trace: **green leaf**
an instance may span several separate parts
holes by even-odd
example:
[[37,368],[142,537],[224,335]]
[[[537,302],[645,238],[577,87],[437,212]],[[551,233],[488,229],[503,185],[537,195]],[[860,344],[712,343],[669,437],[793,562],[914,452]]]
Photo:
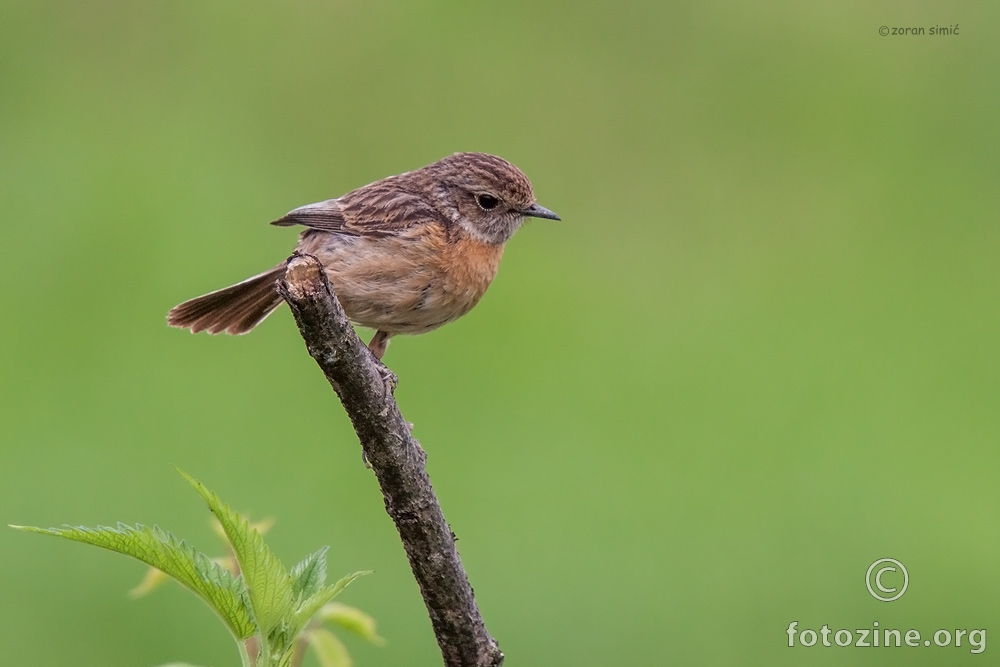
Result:
[[374,644],[379,645],[384,644],[385,640],[377,634],[375,618],[356,608],[338,603],[333,602],[325,605],[320,611],[319,616],[322,620],[333,623]]
[[326,556],[329,547],[324,547],[318,551],[308,556],[292,568],[290,575],[292,580],[292,591],[296,600],[303,600],[310,597],[320,590],[325,583],[327,573]]
[[178,472],[195,488],[208,504],[222,526],[235,554],[248,590],[253,616],[259,628],[266,638],[291,612],[293,607],[291,579],[280,562],[265,544],[260,533],[251,527],[248,522],[222,502],[217,495],[202,484],[182,471]]
[[346,648],[338,638],[328,631],[323,629],[318,629],[309,633],[307,638],[311,646],[315,651],[321,667],[351,667],[353,663]]
[[96,528],[83,527],[41,528],[22,526],[10,526],[17,529],[60,537],[96,546],[127,555],[168,574],[202,598],[223,620],[237,639],[244,639],[253,635],[256,629],[250,614],[245,583],[184,542],[156,527],[151,528],[140,524],[134,527],[119,523],[116,528],[100,526]]
[[332,585],[324,587],[312,596],[301,603],[300,607],[295,612],[292,625],[295,634],[299,633],[321,609],[325,605],[338,595],[351,583],[358,578],[371,573],[371,571],[359,571],[342,578]]

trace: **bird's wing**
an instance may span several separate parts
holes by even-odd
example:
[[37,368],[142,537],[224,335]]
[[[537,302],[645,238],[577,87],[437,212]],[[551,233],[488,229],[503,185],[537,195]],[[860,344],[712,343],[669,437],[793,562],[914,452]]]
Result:
[[437,221],[446,222],[440,212],[423,196],[402,189],[391,179],[386,179],[351,192],[339,198],[304,206],[293,210],[271,224],[279,226],[301,225],[317,230],[354,236],[386,236],[395,234],[413,226]]

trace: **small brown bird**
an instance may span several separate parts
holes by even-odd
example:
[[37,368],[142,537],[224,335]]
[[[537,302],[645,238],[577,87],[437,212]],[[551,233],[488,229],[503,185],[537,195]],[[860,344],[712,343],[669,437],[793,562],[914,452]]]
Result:
[[[504,246],[528,216],[560,220],[555,213],[537,204],[530,181],[518,168],[500,157],[481,153],[458,153],[414,171],[385,178],[333,199],[297,208],[270,224],[281,226],[304,225],[296,250],[319,258],[344,310],[354,323],[377,330],[368,347],[380,360],[392,335],[424,333],[463,316],[477,304],[496,274]],[[168,324],[196,332],[242,334],[251,330],[283,302],[276,290],[276,281],[284,275],[286,263],[232,286],[196,298],[174,307],[168,314]]]

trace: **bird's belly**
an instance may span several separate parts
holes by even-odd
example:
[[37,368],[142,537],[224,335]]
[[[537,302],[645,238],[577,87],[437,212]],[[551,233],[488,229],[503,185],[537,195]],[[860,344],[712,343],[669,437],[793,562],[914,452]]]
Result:
[[392,333],[403,333],[416,334],[426,332],[456,319],[467,313],[478,302],[485,290],[486,285],[479,289],[465,289],[450,285],[442,276],[429,276],[418,273],[387,280],[368,280],[353,289],[342,283],[341,290],[334,283],[334,290],[340,299],[350,319],[360,325]]
[[313,250],[323,264],[334,291],[350,319],[360,325],[394,334],[417,334],[429,331],[460,317],[473,308],[485,292],[496,273],[503,247],[487,246],[473,241],[443,242],[426,234],[416,237],[405,235],[378,238],[337,236]]

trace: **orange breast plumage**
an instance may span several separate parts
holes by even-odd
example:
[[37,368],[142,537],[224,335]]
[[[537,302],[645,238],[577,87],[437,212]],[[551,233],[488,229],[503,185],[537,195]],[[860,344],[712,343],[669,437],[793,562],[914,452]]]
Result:
[[301,250],[320,259],[336,294],[347,314],[357,324],[394,334],[417,334],[426,332],[459,318],[473,308],[483,295],[496,274],[503,251],[503,246],[482,243],[462,234],[449,240],[447,231],[442,225],[420,225],[395,235],[378,237],[350,236],[320,232],[306,232],[300,244]]

